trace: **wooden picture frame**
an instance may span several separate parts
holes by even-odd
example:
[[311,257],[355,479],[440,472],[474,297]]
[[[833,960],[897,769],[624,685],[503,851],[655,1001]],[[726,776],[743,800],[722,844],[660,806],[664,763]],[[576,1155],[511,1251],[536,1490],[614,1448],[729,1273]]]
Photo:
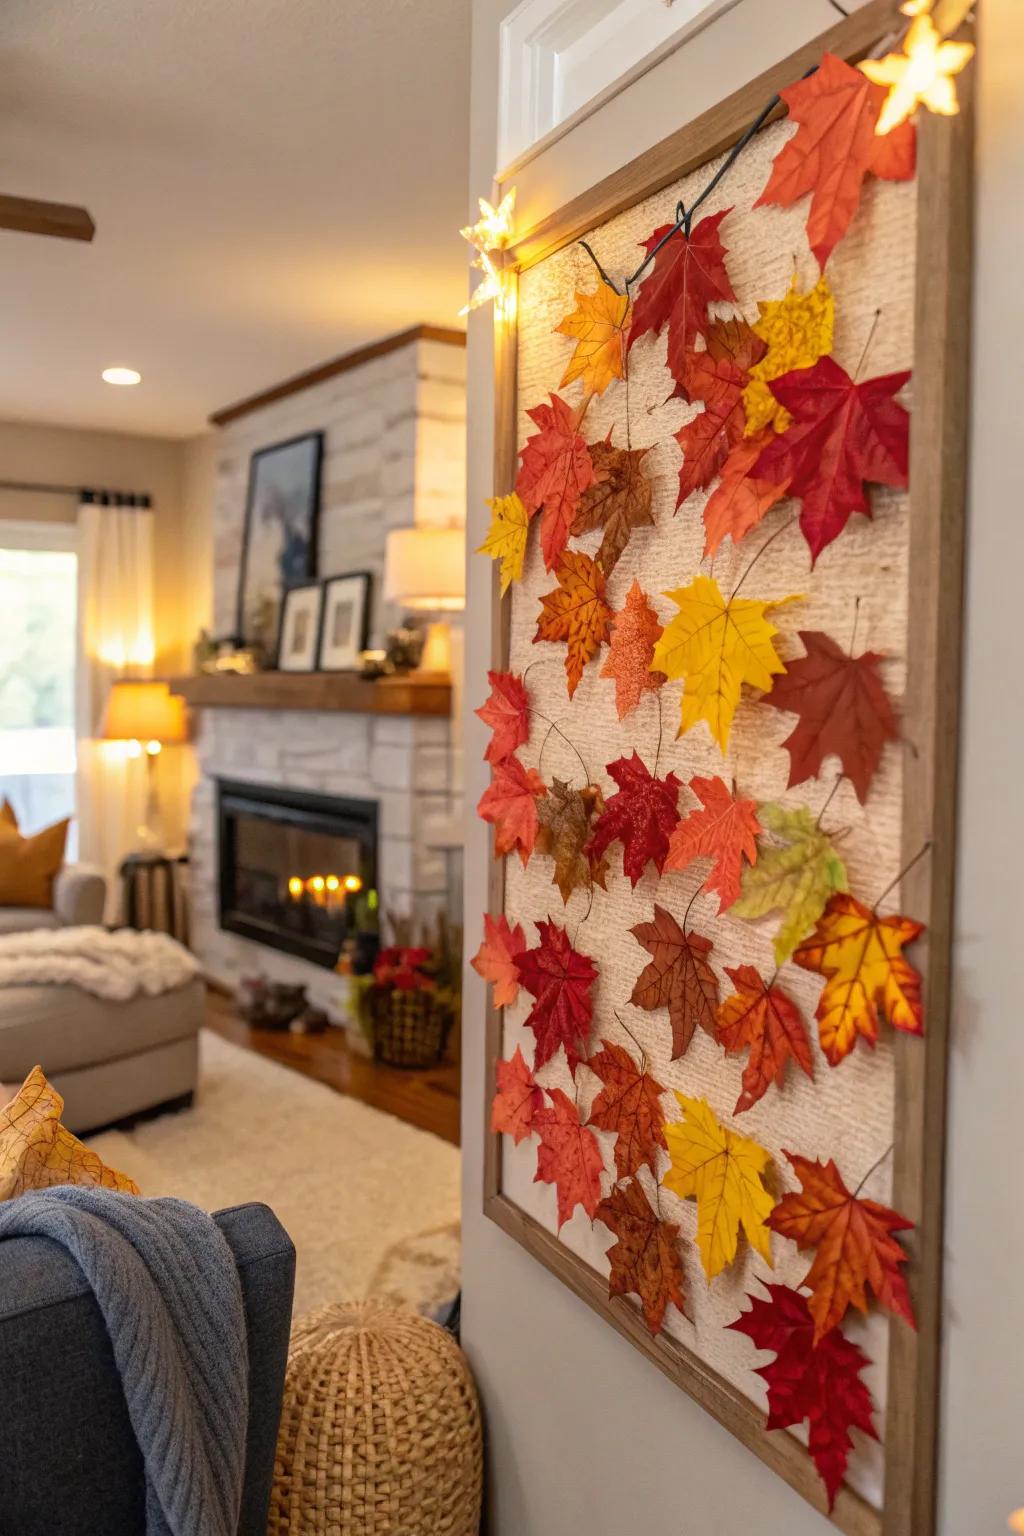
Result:
[[[906,1244],[918,1329],[890,1327],[883,1509],[879,1512],[847,1486],[841,1489],[830,1518],[848,1536],[928,1536],[935,1528],[942,1249],[943,1168],[955,841],[955,815],[968,396],[972,129],[971,70],[958,77],[961,112],[951,119],[920,113],[918,145],[918,224],[914,319],[914,391],[910,459],[909,570],[913,599],[909,624],[904,723],[918,750],[904,773],[901,852],[906,865],[930,842],[932,857],[918,860],[902,880],[903,906],[928,926],[913,955],[922,976],[927,1024],[926,1045],[901,1033],[895,1040],[896,1089],[893,1204],[915,1224]],[[731,148],[767,101],[817,63],[825,50],[856,63],[904,23],[895,0],[873,1],[522,235],[507,257],[515,275]],[[652,1339],[632,1301],[609,1298],[606,1279],[502,1193],[502,1145],[486,1122],[483,1210],[822,1513],[828,1514],[824,1490],[804,1447],[788,1432],[766,1432],[758,1408],[679,1341],[662,1334]],[[495,496],[513,489],[518,448],[516,437],[517,344],[514,318],[497,324],[495,370]],[[508,666],[510,602],[501,599],[497,567],[493,581],[491,666]],[[486,1026],[487,1103],[502,1042],[502,1018],[489,999]],[[504,860],[492,860],[488,908],[495,917],[504,910]]]
[[317,671],[322,624],[324,589],[320,582],[292,586],[284,592],[281,603],[276,654],[278,671],[309,673]]
[[[370,622],[370,609],[372,589],[372,572],[358,571],[339,574],[322,580],[323,592],[318,669],[325,672],[351,671],[357,669],[360,655],[367,647]],[[344,621],[345,633],[339,633],[337,622],[343,610],[347,610]]]
[[[324,433],[318,431],[300,435],[258,450],[251,455],[243,526],[237,599],[236,637],[240,643],[260,642],[266,649],[278,631],[284,590],[316,575]],[[264,633],[254,620],[261,603],[270,604]],[[262,543],[256,524],[264,531]]]

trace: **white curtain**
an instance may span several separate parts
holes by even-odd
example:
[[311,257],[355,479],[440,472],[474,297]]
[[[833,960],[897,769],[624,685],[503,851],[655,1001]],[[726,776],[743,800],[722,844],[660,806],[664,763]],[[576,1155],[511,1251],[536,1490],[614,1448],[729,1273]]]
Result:
[[108,878],[108,921],[116,913],[118,897],[117,868],[123,856],[135,846],[145,804],[145,762],[130,755],[129,743],[104,741],[98,738],[110,683],[119,678],[151,676],[155,652],[154,627],[153,511],[83,502],[78,509],[78,748],[77,801],[80,859],[101,866]]

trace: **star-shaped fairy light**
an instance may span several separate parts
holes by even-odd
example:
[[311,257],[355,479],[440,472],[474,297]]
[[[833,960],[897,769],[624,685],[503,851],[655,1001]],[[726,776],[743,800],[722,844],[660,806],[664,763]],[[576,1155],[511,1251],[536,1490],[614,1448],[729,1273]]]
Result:
[[864,59],[859,66],[871,81],[890,88],[875,129],[878,135],[884,135],[901,124],[921,105],[936,113],[948,116],[956,114],[959,109],[954,76],[962,70],[974,54],[974,44],[945,40],[921,0],[908,0],[902,9],[913,17],[900,52],[893,52],[878,60]]
[[516,192],[513,187],[495,207],[483,197],[479,199],[480,217],[476,223],[462,228],[459,232],[478,252],[471,265],[485,274],[474,290],[468,303],[459,313],[463,316],[494,299],[499,316],[504,313],[509,290],[503,269],[494,263],[493,254],[504,250],[512,242],[512,221]]

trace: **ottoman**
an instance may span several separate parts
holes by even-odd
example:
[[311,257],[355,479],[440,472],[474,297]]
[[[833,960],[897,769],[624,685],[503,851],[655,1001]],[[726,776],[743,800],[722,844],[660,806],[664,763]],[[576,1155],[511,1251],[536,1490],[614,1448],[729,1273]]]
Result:
[[0,1083],[15,1089],[36,1063],[65,1100],[63,1123],[78,1135],[167,1106],[190,1102],[197,1080],[198,1033],[205,1017],[205,986],[195,977],[180,986],[152,997],[141,993],[126,1001],[103,1000],[74,985],[31,985],[0,988]]

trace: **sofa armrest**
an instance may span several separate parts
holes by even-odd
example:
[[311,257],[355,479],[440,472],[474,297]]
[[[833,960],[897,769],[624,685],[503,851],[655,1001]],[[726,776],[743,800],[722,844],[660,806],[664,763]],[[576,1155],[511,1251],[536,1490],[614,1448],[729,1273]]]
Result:
[[[102,1315],[76,1263],[59,1245],[43,1237],[19,1237],[0,1241],[0,1377],[5,1387],[0,1421],[0,1531],[26,1536],[93,1536],[102,1531],[124,1536],[144,1536],[146,1525],[144,1471]],[[215,1218],[236,1258],[245,1307],[250,1375],[244,1487],[238,1536],[265,1536],[289,1335],[295,1258],[293,1246],[273,1213],[263,1205],[248,1205],[216,1213]]]
[[106,879],[102,870],[95,866],[82,863],[64,866],[55,878],[53,890],[53,910],[61,926],[70,927],[95,925],[102,922],[106,897]]

